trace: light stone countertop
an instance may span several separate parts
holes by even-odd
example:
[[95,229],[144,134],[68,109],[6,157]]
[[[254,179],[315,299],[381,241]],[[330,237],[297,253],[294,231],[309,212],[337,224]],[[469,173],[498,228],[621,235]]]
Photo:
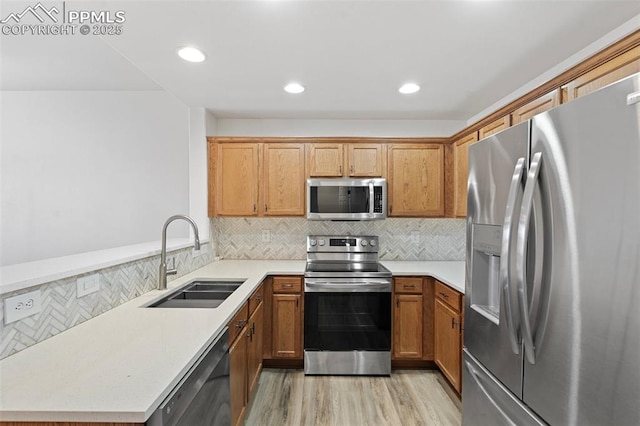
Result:
[[[88,321],[0,361],[0,421],[144,422],[162,402],[206,349],[224,330],[229,320],[267,275],[302,275],[306,261],[240,260],[222,260],[208,265],[169,283],[169,291],[194,279],[213,278],[228,280],[243,279],[245,283],[216,309],[148,309],[144,307],[168,292],[156,290],[139,297]],[[430,275],[460,291],[464,289],[464,262],[382,262],[396,275]]]

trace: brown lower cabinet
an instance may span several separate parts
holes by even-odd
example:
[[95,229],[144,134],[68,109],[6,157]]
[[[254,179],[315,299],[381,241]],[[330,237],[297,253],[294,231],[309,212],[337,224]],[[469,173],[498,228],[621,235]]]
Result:
[[462,367],[461,360],[462,362],[463,324],[462,326],[463,316],[462,310],[463,304],[463,296],[445,285],[436,281],[435,292],[434,332],[435,362],[457,392],[461,394],[462,376],[461,378]]
[[403,367],[399,362],[410,361],[433,361],[433,302],[434,298],[433,293],[434,279],[427,277],[394,277],[392,325],[392,360],[396,361],[393,367]]
[[262,367],[262,351],[264,330],[263,325],[262,285],[244,305],[229,324],[230,334],[229,338],[230,342],[229,358],[230,366],[230,404],[232,425],[237,425],[243,422],[245,412],[258,380]]
[[291,366],[300,366],[303,358],[303,315],[304,307],[303,278],[299,276],[274,276],[265,290],[266,307],[265,312],[265,331],[266,339],[264,343],[264,359],[286,362],[282,366],[291,361]]

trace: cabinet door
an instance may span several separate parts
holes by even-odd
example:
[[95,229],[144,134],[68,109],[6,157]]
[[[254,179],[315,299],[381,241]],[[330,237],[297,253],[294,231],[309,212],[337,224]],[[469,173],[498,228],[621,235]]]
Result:
[[218,144],[216,160],[214,167],[216,171],[216,180],[214,185],[216,214],[222,216],[257,216],[258,190],[258,174],[259,144],[246,143]]
[[247,357],[247,401],[249,401],[252,393],[258,381],[262,367],[263,329],[263,305],[261,302],[255,310],[249,321],[248,326],[249,331]]
[[394,144],[389,147],[388,162],[389,167],[388,180],[389,216],[416,216],[420,217],[439,216],[444,215],[444,149],[443,145],[425,144]]
[[510,122],[510,116],[508,115],[485,126],[479,130],[479,139],[482,139],[491,135],[499,132],[509,127],[511,123]]
[[343,176],[343,154],[344,144],[340,143],[320,143],[316,144],[307,144],[307,170],[310,177],[339,177]]
[[566,85],[567,93],[567,100],[570,101],[585,95],[628,76],[640,71],[640,45],[630,50],[593,69],[577,78]]
[[560,105],[560,89],[558,89],[539,97],[514,111],[511,115],[512,117],[512,124],[514,125],[524,121],[538,114]]
[[264,177],[263,181],[264,195],[264,216],[274,216],[282,215],[293,216],[303,216],[305,212],[305,169],[304,144],[265,144],[263,150]]
[[393,356],[397,359],[421,359],[423,355],[423,296],[412,294],[396,294],[395,299],[394,324],[393,333]]
[[460,315],[451,309],[438,298],[436,298],[435,305],[434,334],[435,332],[435,361],[455,389],[460,393],[461,387],[461,332]]
[[246,408],[247,394],[247,339],[248,327],[245,327],[240,335],[232,345],[229,352],[230,372],[230,393],[231,421],[231,425],[236,425],[241,423]]
[[299,294],[273,294],[272,299],[272,349],[274,358],[289,358],[302,359],[302,310],[301,306],[303,297]]
[[461,138],[454,142],[454,171],[453,175],[454,183],[454,215],[457,217],[466,217],[467,211],[467,191],[468,169],[468,149],[471,144],[478,141],[478,137],[476,132],[465,137]]
[[383,176],[383,144],[347,144],[347,153],[348,175],[354,177],[379,177]]

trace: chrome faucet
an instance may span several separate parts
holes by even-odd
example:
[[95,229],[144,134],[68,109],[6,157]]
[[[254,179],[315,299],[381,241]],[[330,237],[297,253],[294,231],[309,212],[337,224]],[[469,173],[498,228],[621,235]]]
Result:
[[194,249],[196,250],[200,250],[200,243],[197,225],[193,219],[185,215],[175,215],[168,218],[163,227],[162,234],[162,241],[161,260],[159,272],[159,280],[158,289],[163,290],[167,288],[167,275],[175,275],[177,271],[174,263],[174,268],[167,269],[166,258],[166,233],[168,225],[175,220],[182,219],[190,223],[193,229],[195,238]]

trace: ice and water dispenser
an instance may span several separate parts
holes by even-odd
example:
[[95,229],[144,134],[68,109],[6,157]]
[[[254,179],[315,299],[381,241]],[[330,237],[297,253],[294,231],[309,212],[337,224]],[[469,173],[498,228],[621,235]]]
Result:
[[497,325],[500,317],[500,274],[502,225],[478,224],[472,224],[471,270],[473,286],[471,293],[470,307]]

